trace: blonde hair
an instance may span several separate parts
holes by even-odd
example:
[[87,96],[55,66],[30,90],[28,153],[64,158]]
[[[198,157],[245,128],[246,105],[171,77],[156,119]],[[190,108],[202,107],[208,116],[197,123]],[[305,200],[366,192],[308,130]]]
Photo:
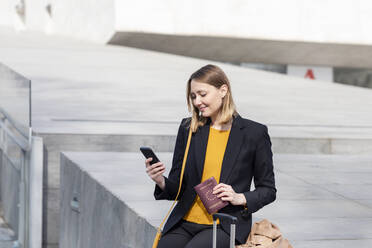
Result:
[[223,85],[227,86],[228,90],[222,101],[221,115],[221,124],[227,124],[237,113],[236,108],[232,96],[230,83],[227,77],[223,71],[219,67],[214,65],[208,64],[195,72],[191,75],[187,83],[186,95],[187,99],[188,109],[192,115],[190,125],[192,132],[196,132],[199,127],[203,126],[208,122],[208,118],[200,115],[198,108],[193,105],[191,95],[191,81],[193,80],[211,85],[219,89]]

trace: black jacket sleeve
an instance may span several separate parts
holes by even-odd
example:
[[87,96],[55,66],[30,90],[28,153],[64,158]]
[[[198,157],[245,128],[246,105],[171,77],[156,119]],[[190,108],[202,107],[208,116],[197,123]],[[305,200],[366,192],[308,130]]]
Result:
[[164,192],[157,184],[155,187],[154,196],[156,200],[165,199],[170,200],[174,200],[177,194],[179,186],[179,182],[183,159],[185,151],[187,141],[188,129],[186,123],[188,119],[183,119],[179,127],[174,150],[172,165],[170,172],[168,177],[164,177],[165,179],[165,187]]
[[264,206],[272,202],[276,199],[276,192],[272,156],[271,143],[267,128],[268,127],[264,126],[263,131],[258,140],[256,149],[255,153],[253,178],[254,177],[255,190],[244,193],[247,203],[247,210],[249,213],[253,213],[257,211]]

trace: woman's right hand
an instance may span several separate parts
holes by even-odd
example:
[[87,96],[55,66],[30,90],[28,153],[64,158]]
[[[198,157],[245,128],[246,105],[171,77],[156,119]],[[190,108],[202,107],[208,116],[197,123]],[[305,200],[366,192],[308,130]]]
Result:
[[152,158],[149,158],[145,160],[146,168],[146,172],[151,179],[163,190],[165,189],[165,180],[163,174],[165,171],[165,167],[163,163],[162,162],[158,162],[154,164],[150,165],[150,163],[152,160]]

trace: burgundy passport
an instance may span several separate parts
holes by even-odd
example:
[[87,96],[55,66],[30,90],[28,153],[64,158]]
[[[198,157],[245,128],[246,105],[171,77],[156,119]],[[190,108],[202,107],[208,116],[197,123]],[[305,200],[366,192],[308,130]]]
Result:
[[223,201],[215,195],[213,193],[213,189],[217,184],[217,183],[214,177],[212,177],[195,186],[194,188],[200,198],[202,202],[209,214],[211,214],[215,213],[222,208],[228,205],[228,202],[224,201]]

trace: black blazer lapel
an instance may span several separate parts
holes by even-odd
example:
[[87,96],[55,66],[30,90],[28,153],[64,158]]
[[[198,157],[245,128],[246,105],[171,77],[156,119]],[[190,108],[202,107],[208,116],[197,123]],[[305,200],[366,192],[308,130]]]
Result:
[[220,183],[228,183],[227,181],[229,177],[235,166],[235,162],[239,153],[244,140],[244,136],[242,130],[241,130],[243,127],[241,118],[239,115],[234,118],[231,129],[229,137],[224,156],[222,164],[221,174],[220,179]]
[[197,172],[197,182],[201,182],[200,181],[202,177],[203,169],[204,165],[207,146],[209,134],[210,127],[210,123],[208,122],[203,126],[199,128],[195,134],[194,143],[194,151],[196,163],[195,168]]

